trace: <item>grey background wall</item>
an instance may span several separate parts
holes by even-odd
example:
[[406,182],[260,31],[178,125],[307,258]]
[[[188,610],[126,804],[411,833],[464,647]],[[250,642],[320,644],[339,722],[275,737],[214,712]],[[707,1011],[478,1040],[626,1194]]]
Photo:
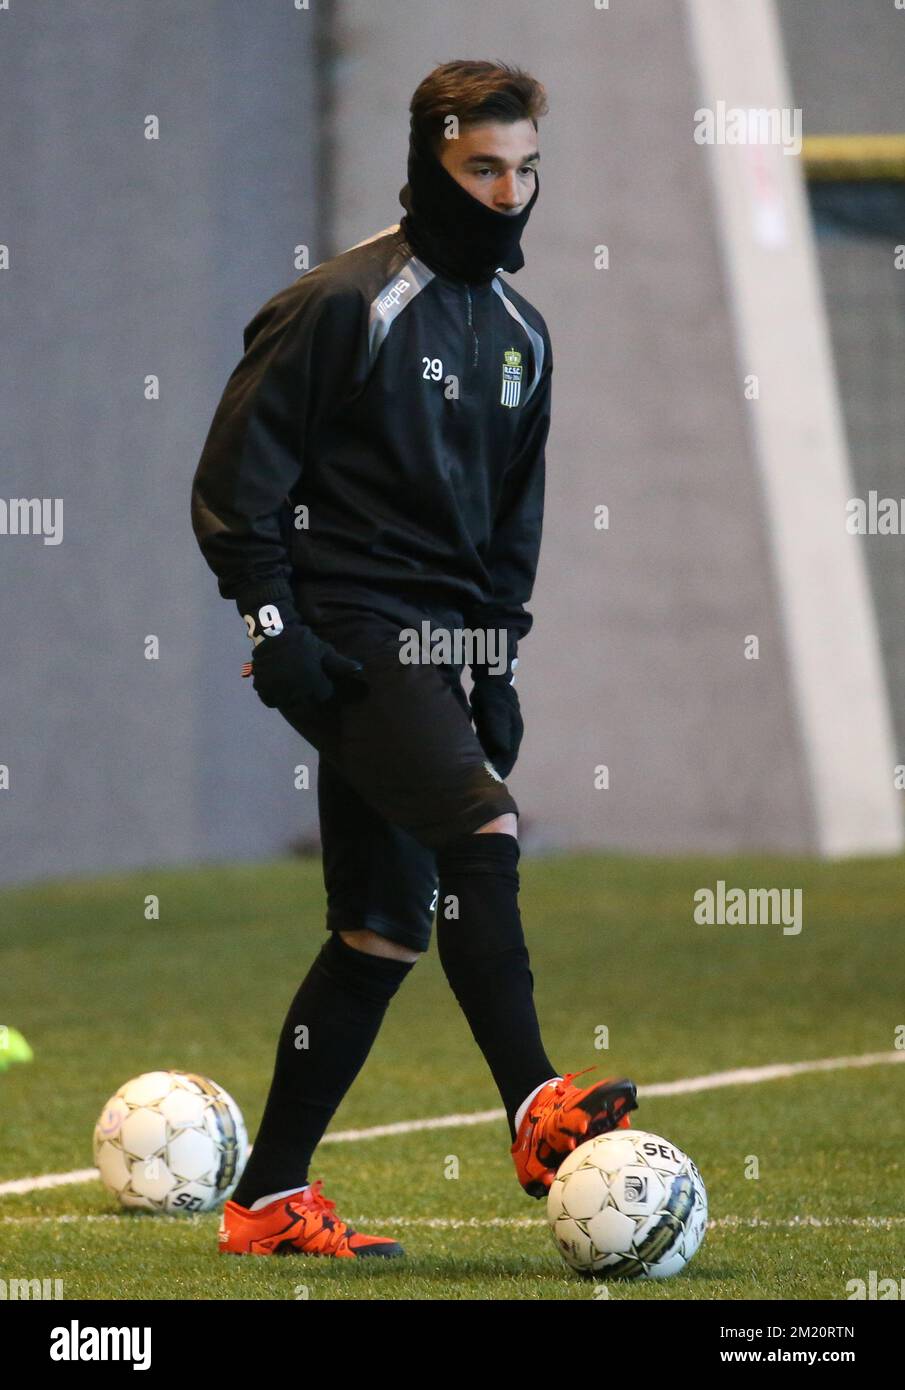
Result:
[[[3,495],[64,498],[64,540],[55,548],[32,536],[0,537],[0,602],[5,639],[0,674],[0,762],[10,765],[10,790],[1,796],[0,876],[8,881],[94,869],[273,851],[286,844],[300,809],[288,775],[294,737],[252,709],[259,701],[238,674],[248,649],[241,619],[220,597],[193,539],[189,515],[190,482],[217,399],[242,352],[242,328],[263,301],[295,276],[291,250],[301,241],[323,256],[318,200],[318,44],[316,20],[280,4],[144,4],[81,0],[72,6],[15,7],[0,17],[0,83],[7,136],[0,144],[2,241],[9,246],[10,268],[1,276],[5,368],[0,377],[0,417],[4,422]],[[143,655],[146,635],[160,637],[160,659],[148,662]],[[160,377],[160,400],[144,399],[146,375]],[[143,137],[148,113],[160,118],[160,140]]]
[[[237,613],[221,600],[190,534],[189,482],[218,397],[241,352],[241,329],[264,299],[296,277],[292,248],[307,243],[313,263],[399,219],[410,91],[433,64],[457,56],[494,56],[526,65],[548,85],[551,113],[542,126],[541,196],[524,240],[528,266],[512,280],[549,322],[557,364],[544,548],[520,677],[528,734],[511,785],[523,809],[527,847],[612,846],[647,851],[813,848],[814,826],[783,649],[760,490],[738,386],[710,185],[688,123],[698,100],[684,9],[668,0],[639,0],[607,9],[426,0],[339,0],[329,12],[231,0],[199,5],[81,2],[1,15],[0,87],[9,135],[0,148],[0,241],[11,249],[0,302],[9,367],[0,377],[0,411],[6,425],[2,495],[64,498],[65,541],[55,548],[34,537],[0,537],[0,605],[6,642],[0,670],[0,762],[10,765],[11,789],[1,795],[0,881],[110,868],[275,853],[316,832],[315,794],[292,789],[294,765],[317,760],[237,676],[248,647]],[[758,632],[768,659],[742,660],[745,633]],[[610,766],[610,791],[594,791],[593,769]],[[160,400],[144,399],[146,375],[160,376]],[[160,637],[160,660],[144,660],[146,635]],[[147,114],[160,117],[161,139],[143,138]],[[597,505],[610,507],[610,530],[594,530]],[[609,246],[610,270],[594,269],[597,245]]]

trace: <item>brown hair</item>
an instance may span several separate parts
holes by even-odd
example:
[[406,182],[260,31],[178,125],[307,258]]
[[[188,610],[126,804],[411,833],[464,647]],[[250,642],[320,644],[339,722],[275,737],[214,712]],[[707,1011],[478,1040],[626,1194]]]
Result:
[[454,114],[458,119],[460,127],[486,121],[514,122],[529,118],[537,128],[537,119],[548,111],[546,92],[542,84],[522,69],[502,63],[476,60],[454,60],[440,65],[431,71],[416,88],[410,104],[412,138],[438,152],[444,133],[445,118]]

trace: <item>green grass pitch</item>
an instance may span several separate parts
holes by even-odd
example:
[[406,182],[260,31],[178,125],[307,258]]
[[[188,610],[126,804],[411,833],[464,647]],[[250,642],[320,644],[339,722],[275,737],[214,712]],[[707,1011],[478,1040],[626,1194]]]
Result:
[[[658,860],[591,854],[521,860],[521,904],[547,1050],[559,1069],[631,1074],[641,1087],[736,1068],[894,1051],[905,1017],[904,858],[826,864],[788,859]],[[21,1029],[36,1058],[0,1073],[0,1181],[91,1167],[91,1131],[104,1100],[128,1078],[159,1067],[202,1071],[226,1087],[238,1101],[254,1138],[285,1008],[323,938],[324,896],[318,859],[188,871],[155,870],[0,893],[0,1021]],[[61,1278],[71,1299],[590,1299],[596,1290],[566,1270],[543,1222],[543,1204],[526,1197],[516,1182],[502,1120],[322,1146],[313,1169],[345,1220],[403,1242],[408,1259],[388,1263],[219,1257],[216,1214],[171,1219],[121,1213],[97,1181],[0,1198],[0,1243],[5,1277]],[[889,1063],[641,1100],[632,1124],[667,1136],[695,1157],[709,1189],[711,1228],[686,1273],[666,1282],[608,1283],[608,1297],[630,1300],[846,1299],[848,1279],[905,1275],[905,1215],[902,1208],[905,1070]],[[431,949],[396,996],[372,1055],[333,1122],[332,1131],[497,1108],[500,1100]],[[698,926],[693,921],[693,893],[721,879],[733,886],[789,886],[803,889],[804,926],[799,936],[784,936],[779,926]],[[143,918],[148,893],[160,897],[160,921]],[[600,1024],[609,1030],[609,1049],[594,1047]],[[458,1178],[447,1178],[449,1156],[458,1158]],[[760,1176],[745,1176],[754,1155]]]

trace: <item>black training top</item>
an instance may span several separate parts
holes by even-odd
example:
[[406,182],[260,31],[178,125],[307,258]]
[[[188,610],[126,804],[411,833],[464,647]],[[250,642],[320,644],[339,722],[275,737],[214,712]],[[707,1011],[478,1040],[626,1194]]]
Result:
[[523,608],[532,591],[541,540],[544,488],[544,453],[550,420],[552,354],[543,316],[499,277],[478,285],[440,275],[414,254],[399,227],[393,227],[321,264],[266,302],[244,331],[245,354],[229,379],[211,426],[192,486],[192,519],[195,536],[225,598],[236,600],[241,614],[254,613],[267,601],[291,603],[292,593],[348,601],[408,622],[417,611],[444,609],[460,612],[467,626],[507,627],[516,641],[529,631],[533,617]]

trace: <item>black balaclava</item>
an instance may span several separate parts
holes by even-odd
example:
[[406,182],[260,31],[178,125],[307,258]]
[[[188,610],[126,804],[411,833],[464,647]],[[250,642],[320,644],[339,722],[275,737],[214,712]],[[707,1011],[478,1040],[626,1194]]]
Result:
[[519,241],[539,192],[539,178],[535,173],[536,187],[531,199],[517,215],[508,215],[490,208],[471,195],[446,169],[426,142],[418,139],[413,129],[409,135],[408,182],[400,191],[399,200],[406,212],[399,225],[415,254],[431,268],[443,274],[472,283],[488,283],[498,268],[515,272],[525,264]]

